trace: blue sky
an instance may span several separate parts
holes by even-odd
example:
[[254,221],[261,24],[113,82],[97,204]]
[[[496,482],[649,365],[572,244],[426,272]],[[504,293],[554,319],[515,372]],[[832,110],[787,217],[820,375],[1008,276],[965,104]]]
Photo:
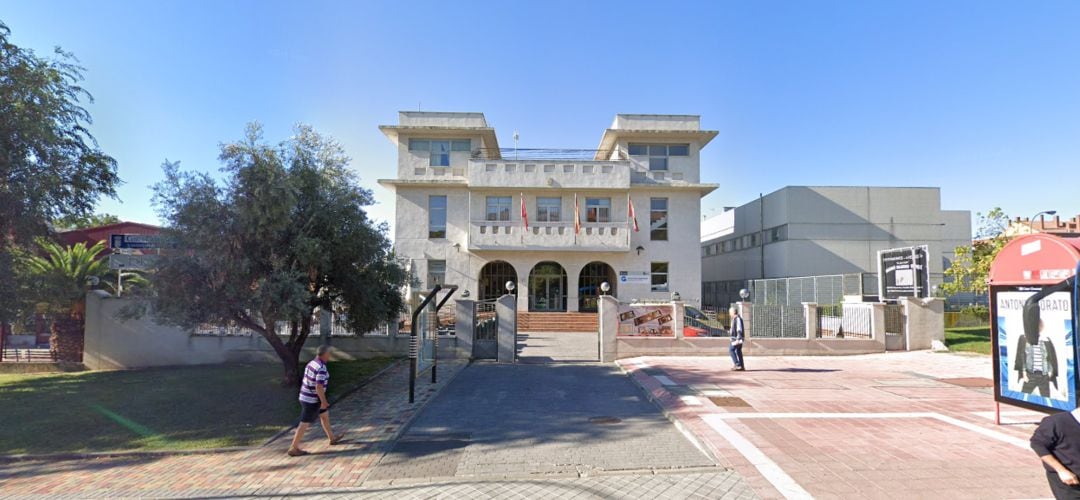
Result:
[[87,68],[85,87],[95,95],[93,132],[104,149],[118,160],[123,184],[117,200],[102,200],[99,209],[131,220],[156,223],[149,186],[160,178],[162,160],[180,160],[185,168],[217,172],[218,143],[239,138],[246,122],[260,120],[273,141],[287,136],[293,123],[305,122],[343,142],[364,184],[376,192],[375,218],[392,220],[392,196],[374,180],[394,175],[395,151],[376,126],[395,122],[398,109],[483,111],[505,145],[516,128],[523,147],[593,148],[615,113],[700,113],[704,127],[721,131],[702,156],[703,181],[721,184],[702,204],[706,212],[743,202],[786,185],[940,185],[943,208],[983,211],[996,205],[1023,217],[1048,208],[1070,215],[1080,212],[1079,198],[1066,180],[1080,171],[1080,3],[963,1],[847,2],[474,2],[73,1],[3,0],[0,17],[12,30],[15,43],[44,52],[57,45],[76,54]]

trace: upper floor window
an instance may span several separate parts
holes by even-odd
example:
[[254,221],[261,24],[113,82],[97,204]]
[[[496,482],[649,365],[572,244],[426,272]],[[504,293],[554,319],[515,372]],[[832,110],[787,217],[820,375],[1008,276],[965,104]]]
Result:
[[651,291],[656,292],[664,292],[669,290],[669,266],[668,262],[650,262],[651,286]]
[[628,148],[630,156],[647,156],[649,159],[649,170],[668,170],[668,157],[675,156],[689,156],[689,144],[649,144],[629,143]]
[[611,198],[586,198],[586,222],[594,223],[601,222],[610,222]]
[[446,260],[429,260],[427,264],[427,286],[432,289],[436,284],[441,285],[445,283],[446,267]]
[[561,218],[561,198],[557,197],[539,197],[536,199],[537,205],[537,221],[542,222],[559,222]]
[[668,198],[650,198],[650,239],[656,241],[668,240]]
[[429,154],[429,166],[446,167],[450,165],[450,151],[456,152],[461,151],[467,152],[471,150],[471,141],[466,139],[456,140],[414,139],[409,139],[409,151]]
[[486,220],[491,221],[510,221],[511,207],[513,202],[512,197],[508,196],[504,197],[500,196],[488,196],[486,206]]
[[429,196],[429,204],[428,208],[429,220],[429,238],[446,238],[447,209],[447,196]]

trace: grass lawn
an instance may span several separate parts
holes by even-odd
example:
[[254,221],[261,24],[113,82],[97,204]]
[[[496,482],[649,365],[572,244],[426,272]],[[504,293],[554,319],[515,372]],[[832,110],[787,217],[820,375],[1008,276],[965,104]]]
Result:
[[[0,455],[123,450],[183,449],[258,445],[294,421],[299,413],[296,390],[280,386],[282,370],[279,364],[224,365],[52,374],[0,374]],[[395,360],[391,357],[365,360],[333,362],[329,364],[331,379],[330,398],[349,389]]]
[[970,352],[989,355],[991,352],[990,326],[979,326],[977,327],[962,327],[950,328],[945,330],[945,342],[948,348],[953,351]]

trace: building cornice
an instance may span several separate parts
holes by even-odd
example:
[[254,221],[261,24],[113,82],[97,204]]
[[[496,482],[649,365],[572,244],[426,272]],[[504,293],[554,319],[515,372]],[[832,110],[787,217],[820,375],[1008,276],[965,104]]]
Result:
[[601,152],[613,149],[618,139],[639,140],[645,141],[654,140],[686,140],[698,142],[699,148],[703,148],[720,133],[714,130],[660,130],[638,129],[614,129],[610,128],[605,130],[597,150]]

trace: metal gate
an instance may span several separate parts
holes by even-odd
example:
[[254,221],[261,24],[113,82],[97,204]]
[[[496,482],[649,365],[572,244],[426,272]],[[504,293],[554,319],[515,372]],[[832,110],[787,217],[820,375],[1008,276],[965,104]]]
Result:
[[473,358],[478,359],[496,359],[498,354],[498,320],[496,312],[496,300],[487,300],[485,301],[477,301],[474,305],[474,321],[473,330],[474,334],[473,347]]
[[902,305],[898,304],[887,304],[884,309],[885,331],[888,334],[905,334],[905,318]]

